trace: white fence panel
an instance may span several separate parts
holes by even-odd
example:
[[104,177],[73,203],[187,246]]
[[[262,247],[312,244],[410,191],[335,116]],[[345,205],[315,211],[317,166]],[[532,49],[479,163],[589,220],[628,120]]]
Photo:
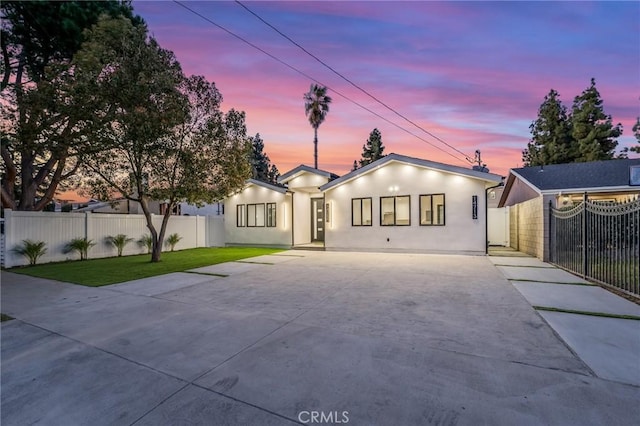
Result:
[[146,226],[146,221],[143,215],[106,214],[86,213],[88,226],[87,231],[87,238],[92,240],[97,244],[90,250],[90,257],[107,257],[117,255],[117,249],[106,243],[106,237],[121,234],[126,235],[134,240],[126,245],[122,255],[129,255],[146,253],[146,248],[139,245],[137,242],[143,235],[149,233]]
[[208,216],[204,218],[206,221],[206,240],[205,242],[207,247],[221,247],[225,246],[226,242],[224,216]]
[[[125,247],[123,255],[129,255],[145,253],[147,249],[137,244],[137,240],[149,233],[144,215],[77,213],[31,212],[13,211],[6,209],[5,214],[5,232],[3,236],[5,240],[3,251],[4,267],[8,268],[28,264],[28,259],[15,254],[12,250],[24,240],[44,241],[47,245],[47,253],[39,259],[38,264],[78,258],[76,253],[64,254],[63,249],[72,238],[87,238],[97,243],[89,252],[89,258],[97,258],[115,256],[118,251],[106,243],[106,237],[123,233],[134,240]],[[171,216],[168,222],[165,239],[172,233],[178,233],[182,238],[176,246],[176,250],[200,247],[225,246],[223,218],[219,217],[185,216]],[[162,216],[153,216],[154,227],[159,231],[162,221]]]

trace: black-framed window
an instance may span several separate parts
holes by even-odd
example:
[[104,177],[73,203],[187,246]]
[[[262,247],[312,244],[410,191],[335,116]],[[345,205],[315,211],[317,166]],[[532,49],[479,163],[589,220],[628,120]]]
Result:
[[445,194],[429,194],[427,195],[420,195],[420,226],[445,226]]
[[265,203],[259,204],[247,204],[247,227],[265,227]]
[[276,203],[267,203],[266,206],[266,226],[269,227],[276,227]]
[[246,225],[246,205],[244,204],[240,204],[238,205],[237,206],[237,227],[245,227]]
[[352,226],[372,226],[372,198],[356,198],[352,199]]
[[380,197],[380,226],[411,226],[410,214],[411,210],[410,205],[410,195],[406,195],[402,196],[398,196]]

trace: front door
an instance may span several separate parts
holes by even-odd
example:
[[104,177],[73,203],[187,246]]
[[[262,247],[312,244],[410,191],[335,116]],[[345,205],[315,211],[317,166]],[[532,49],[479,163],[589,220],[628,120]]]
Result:
[[324,198],[315,198],[311,200],[311,228],[312,242],[317,241],[324,242],[325,229],[324,224]]

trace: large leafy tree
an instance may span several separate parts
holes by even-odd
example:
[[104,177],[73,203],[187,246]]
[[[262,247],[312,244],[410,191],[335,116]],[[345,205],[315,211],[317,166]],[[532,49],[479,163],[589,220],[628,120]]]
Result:
[[[167,223],[174,206],[183,201],[197,204],[218,200],[239,188],[250,175],[250,166],[247,160],[250,144],[246,132],[244,113],[232,110],[225,114],[219,109],[222,97],[215,85],[200,77],[185,78],[172,52],[162,49],[153,38],[149,38],[144,27],[135,27],[125,20],[103,20],[95,28],[90,41],[77,56],[78,64],[95,83],[93,90],[111,94],[112,102],[109,107],[111,119],[110,125],[104,128],[99,138],[103,149],[87,158],[84,166],[88,174],[87,185],[94,194],[105,198],[117,194],[140,204],[152,239],[152,261],[159,261]],[[149,209],[151,200],[163,201],[167,207],[158,230]],[[114,39],[113,34],[121,35]]]
[[110,17],[123,16],[139,25],[143,20],[133,17],[130,2],[116,1],[86,2],[78,1],[5,1],[1,3],[2,19],[2,33],[0,38],[2,55],[1,69],[2,79],[0,85],[3,101],[0,106],[2,117],[2,138],[1,142],[2,168],[1,200],[4,207],[21,210],[41,210],[52,200],[57,190],[77,172],[83,155],[91,146],[92,137],[100,128],[102,116],[95,111],[99,102],[97,94],[88,92],[75,85],[78,73],[72,63],[72,59],[85,39],[84,30],[91,27],[103,13]]
[[533,166],[549,164],[558,164],[572,161],[576,153],[572,146],[571,123],[568,116],[566,107],[562,104],[557,90],[551,89],[538,110],[538,118],[530,125],[531,139],[523,153],[523,161],[526,166]]
[[329,104],[333,101],[327,94],[327,88],[316,84],[311,84],[309,92],[305,93],[303,96],[305,103],[305,113],[308,118],[309,122],[314,130],[314,167],[318,169],[318,152],[317,147],[318,143],[318,139],[317,135],[319,126],[323,123],[329,111]]
[[249,161],[250,161],[252,169],[252,178],[265,182],[275,184],[277,183],[277,179],[280,175],[278,170],[275,164],[271,164],[270,158],[264,151],[264,142],[258,133],[255,137],[251,138],[252,149]]
[[368,139],[363,147],[363,151],[360,159],[357,164],[354,160],[354,166],[353,170],[355,170],[359,167],[356,166],[362,167],[375,161],[385,156],[383,153],[385,148],[382,141],[382,136],[380,131],[375,127],[370,134]]
[[616,138],[622,134],[622,124],[613,125],[611,115],[605,114],[602,100],[596,86],[595,79],[592,78],[590,86],[574,99],[571,116],[572,128],[572,134],[578,153],[576,161],[592,161],[612,159],[614,157],[615,149],[618,144]]

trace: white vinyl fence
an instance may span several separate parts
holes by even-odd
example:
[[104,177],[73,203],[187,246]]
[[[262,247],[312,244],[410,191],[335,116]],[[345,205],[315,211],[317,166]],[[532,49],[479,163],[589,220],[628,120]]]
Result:
[[[117,256],[116,248],[105,243],[106,237],[124,234],[133,239],[124,249],[123,255],[144,254],[147,250],[136,242],[144,235],[149,234],[144,215],[83,213],[30,212],[5,210],[2,254],[3,266],[7,268],[29,264],[27,259],[13,252],[13,249],[26,239],[46,242],[47,253],[38,260],[38,264],[78,258],[76,253],[65,254],[63,250],[66,244],[74,238],[88,238],[97,244],[89,250],[89,258],[97,258]],[[179,234],[182,238],[176,246],[176,250],[200,247],[219,247],[225,245],[223,216],[172,216],[168,223],[164,238],[173,233]],[[160,229],[162,216],[154,215],[153,220],[156,230]]]

